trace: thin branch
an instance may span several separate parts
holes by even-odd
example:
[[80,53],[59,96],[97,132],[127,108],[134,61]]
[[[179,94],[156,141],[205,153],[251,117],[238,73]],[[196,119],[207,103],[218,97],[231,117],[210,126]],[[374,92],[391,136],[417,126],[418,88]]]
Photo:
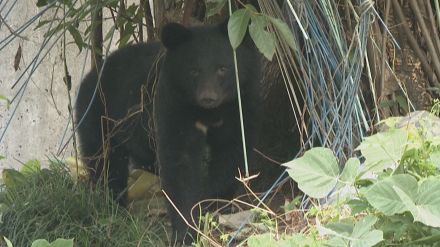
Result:
[[428,29],[421,13],[420,10],[417,0],[410,0],[409,3],[416,18],[419,26],[424,37],[427,45],[428,51],[431,55],[433,65],[432,66],[437,76],[437,78],[440,78],[440,65],[439,54],[437,54],[437,53],[431,38],[432,34],[433,33],[430,33]]
[[436,26],[435,18],[433,14],[433,6],[432,6],[430,1],[426,1],[425,3],[424,1],[426,8],[427,13],[428,11],[429,17],[429,22],[431,25],[431,30],[433,34],[433,35],[430,36],[433,37],[435,46],[436,48],[437,54],[440,54],[440,43],[439,32]]
[[183,215],[174,203],[170,198],[167,193],[163,190],[162,191],[168,201],[176,211],[188,227],[189,227],[200,234],[202,236],[208,240],[213,246],[216,246],[221,247],[221,245],[217,243],[191,224],[188,221]]
[[21,38],[25,40],[29,40],[23,36],[22,36],[19,34],[8,25],[6,21],[2,16],[0,13],[0,28],[2,23],[4,24],[11,34],[17,37]]
[[[386,54],[386,45],[388,37],[388,33],[384,32],[382,36],[381,53],[381,70],[380,85],[379,89],[380,93],[377,97],[382,97],[382,93],[384,89],[385,85],[385,66],[386,62],[385,58]],[[385,1],[385,6],[384,21],[386,27],[388,24],[388,19],[391,5],[390,1]]]
[[185,0],[184,3],[184,7],[182,20],[182,24],[186,26],[187,26],[190,24],[190,20],[192,15],[194,11],[195,5],[195,0]]
[[154,30],[152,13],[151,10],[152,10],[150,5],[149,0],[144,0],[141,2],[144,12],[144,16],[146,24],[147,34],[148,40],[154,40],[156,37],[155,31]]
[[416,40],[411,31],[407,23],[406,19],[404,15],[401,7],[398,1],[391,1],[393,5],[394,10],[396,13],[397,17],[399,20],[404,32],[405,33],[409,43],[410,47],[412,48],[416,55],[419,59],[421,63],[423,71],[424,71],[427,76],[429,81],[430,81],[431,85],[438,85],[440,86],[438,82],[436,82],[435,77],[434,71],[432,69],[426,57],[418,44],[417,40]]
[[103,62],[102,55],[103,33],[102,25],[103,21],[102,7],[100,5],[100,0],[93,0],[93,4],[91,5],[95,8],[92,12],[92,29],[91,36],[92,34],[91,43],[92,47],[91,58],[91,69],[97,71],[101,66]]

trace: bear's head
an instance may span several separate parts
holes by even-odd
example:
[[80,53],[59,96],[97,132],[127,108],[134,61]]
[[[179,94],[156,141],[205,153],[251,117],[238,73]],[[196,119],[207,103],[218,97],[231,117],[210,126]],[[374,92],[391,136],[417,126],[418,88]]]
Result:
[[[199,107],[206,109],[213,109],[237,99],[237,95],[236,80],[233,50],[230,44],[227,32],[226,24],[195,27],[187,28],[179,24],[171,23],[163,27],[161,35],[161,40],[166,50],[162,72],[162,76],[167,77],[166,82],[172,84],[171,86],[179,91],[179,97]],[[256,68],[252,68],[252,64],[258,63],[256,53],[254,47],[245,42],[237,50],[237,55],[239,76],[241,87],[245,87],[254,76],[253,74]]]

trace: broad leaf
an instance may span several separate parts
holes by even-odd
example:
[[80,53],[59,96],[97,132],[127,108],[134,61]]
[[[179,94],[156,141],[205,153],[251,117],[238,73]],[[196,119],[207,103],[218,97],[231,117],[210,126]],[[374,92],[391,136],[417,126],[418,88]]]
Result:
[[74,245],[73,239],[57,239],[53,242],[52,242],[50,246],[53,247],[73,247]]
[[411,241],[409,244],[408,242],[408,246],[433,246],[437,243],[440,242],[440,233],[439,233],[425,237],[423,237],[414,241]]
[[73,239],[56,239],[54,242],[50,243],[47,240],[43,239],[38,239],[40,240],[36,240],[33,242],[31,247],[73,247]]
[[350,246],[353,247],[370,247],[374,246],[383,240],[383,232],[379,230],[373,230],[366,233],[366,234],[362,236],[358,239],[352,241]]
[[273,34],[265,30],[268,24],[268,21],[266,17],[261,15],[251,17],[251,23],[249,26],[249,31],[250,35],[256,46],[259,50],[267,59],[271,61],[275,52],[275,40]]
[[[426,225],[436,227],[440,227],[440,180],[437,178],[430,178],[419,183],[418,192],[416,195],[409,195],[402,190],[401,188],[395,187],[394,188],[396,192],[400,197],[403,203],[406,207],[408,211],[410,211],[414,218],[414,221],[418,221]],[[418,198],[415,201],[414,198]]]
[[429,158],[432,163],[438,168],[436,169],[440,169],[440,150],[436,150],[431,153]]
[[335,238],[331,238],[325,246],[336,247],[345,247],[349,246],[348,240],[346,240],[342,238],[338,237],[333,237]]
[[346,185],[353,185],[355,181],[356,176],[359,174],[360,161],[356,158],[350,158],[346,163],[344,168],[341,174],[339,179],[340,181],[341,182]]
[[354,226],[349,224],[342,223],[330,224],[324,227],[317,226],[321,234],[336,236],[330,240],[328,246],[341,246],[364,247],[370,247],[375,245],[383,240],[383,232],[375,229],[371,229],[376,222],[377,218],[373,216],[366,216],[355,224]]
[[399,188],[406,193],[412,197],[416,195],[417,191],[417,182],[415,178],[409,175],[403,174],[391,176],[371,186],[365,193],[366,198],[373,207],[387,215],[394,215],[392,214],[402,213],[407,210],[400,197],[396,192],[393,187]]
[[17,185],[21,183],[26,180],[25,176],[21,173],[13,169],[4,169],[2,172],[2,179],[4,184],[8,187],[12,187]]
[[367,216],[363,218],[355,224],[351,236],[356,238],[359,237],[360,237],[368,233],[371,227],[377,222],[377,218],[373,216],[369,215],[367,215]]
[[271,17],[268,17],[275,28],[279,33],[281,37],[293,50],[297,50],[297,45],[294,37],[288,25],[279,19]]
[[316,198],[320,198],[324,197],[330,193],[337,183],[339,174],[339,170],[337,161],[333,153],[330,149],[319,147],[313,148],[305,153],[303,157],[296,159],[282,165],[287,166],[289,175],[297,182],[300,189],[309,196]]
[[232,14],[228,22],[228,33],[231,45],[234,50],[240,45],[246,33],[247,29],[251,16],[251,10],[252,6],[248,5],[245,6],[251,6],[249,7],[243,8],[236,11]]
[[36,240],[32,243],[31,247],[48,247],[52,246],[50,244],[47,240],[43,239],[39,239],[37,240]]
[[366,160],[365,161],[368,170],[374,172],[378,172],[388,168],[397,168],[399,162],[402,157],[404,151],[406,146],[407,140],[407,133],[403,130],[399,129],[396,129],[385,132],[376,134],[366,138],[356,149],[361,151]]

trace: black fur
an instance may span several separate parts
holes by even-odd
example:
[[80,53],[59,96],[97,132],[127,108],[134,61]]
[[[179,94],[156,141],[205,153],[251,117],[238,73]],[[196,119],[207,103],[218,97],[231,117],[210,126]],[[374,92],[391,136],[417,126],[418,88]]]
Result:
[[[211,198],[232,198],[238,184],[235,178],[238,174],[238,168],[243,169],[243,156],[233,55],[225,28],[221,25],[186,28],[178,24],[169,24],[163,28],[161,40],[166,52],[158,64],[160,69],[159,79],[154,100],[154,117],[157,152],[150,148],[148,137],[151,134],[145,124],[151,119],[146,111],[132,116],[123,123],[118,125],[114,135],[101,135],[101,118],[107,114],[108,118],[119,120],[141,108],[141,87],[152,84],[149,71],[155,71],[154,61],[162,47],[157,43],[138,45],[122,49],[109,56],[102,75],[101,84],[101,93],[96,96],[88,113],[77,131],[81,146],[80,150],[96,182],[103,171],[102,139],[109,140],[110,147],[108,155],[109,187],[115,193],[122,192],[126,188],[129,159],[150,166],[155,163],[156,155],[159,164],[162,187],[185,217],[189,220],[191,207],[200,200]],[[248,154],[255,143],[260,99],[258,88],[260,77],[260,58],[253,45],[245,39],[245,43],[237,49],[237,54]],[[84,80],[80,89],[76,107],[76,117],[77,121],[82,117],[91,98],[97,81],[97,72],[91,72]],[[174,232],[179,240],[185,237],[188,228],[173,208],[169,208]],[[150,109],[150,104],[144,104],[144,109]],[[110,128],[116,125],[111,123]]]

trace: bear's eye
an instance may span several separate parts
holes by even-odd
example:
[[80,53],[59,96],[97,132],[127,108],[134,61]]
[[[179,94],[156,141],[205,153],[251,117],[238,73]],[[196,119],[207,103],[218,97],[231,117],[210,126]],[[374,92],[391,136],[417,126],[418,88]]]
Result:
[[191,76],[193,77],[197,77],[200,73],[200,71],[196,69],[192,69],[189,71]]
[[220,66],[217,70],[217,74],[221,76],[222,76],[226,75],[229,69],[228,68],[224,66]]

